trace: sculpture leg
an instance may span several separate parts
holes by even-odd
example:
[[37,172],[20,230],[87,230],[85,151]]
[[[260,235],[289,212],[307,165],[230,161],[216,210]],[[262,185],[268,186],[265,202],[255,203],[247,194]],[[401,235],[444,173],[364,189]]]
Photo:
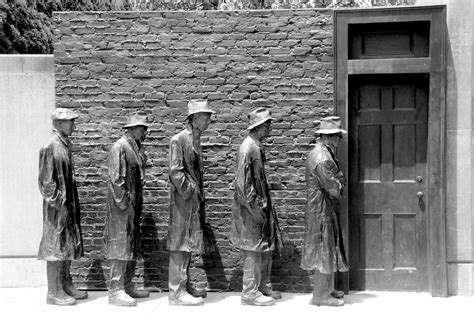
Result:
[[337,299],[331,296],[331,293],[334,289],[334,273],[326,274],[322,273],[318,270],[314,270],[314,284],[313,297],[311,301],[312,304],[320,306],[341,306],[345,303],[343,300]]
[[270,251],[268,252],[262,252],[262,259],[261,280],[259,290],[263,295],[271,297],[274,299],[282,299],[281,292],[273,290],[270,278],[271,274],[272,264],[272,252]]
[[207,292],[205,289],[201,288],[197,288],[193,286],[192,282],[189,277],[189,271],[190,263],[188,263],[188,266],[186,272],[187,276],[186,285],[186,291],[194,297],[199,297],[206,298],[207,296]]
[[186,289],[188,277],[188,270],[190,261],[191,253],[182,251],[170,251],[169,274],[169,305],[199,305],[203,304],[203,297],[195,297],[188,293]]
[[137,261],[127,261],[126,264],[126,269],[124,278],[125,292],[130,296],[133,298],[144,298],[149,297],[150,293],[148,291],[138,290],[132,281],[133,278],[135,274],[136,262]]
[[113,305],[124,306],[136,306],[136,300],[130,296],[125,292],[125,277],[126,267],[127,261],[121,260],[110,260],[110,273],[109,296],[109,304]]
[[74,287],[70,273],[70,269],[71,261],[69,260],[68,260],[60,262],[62,263],[62,275],[63,280],[62,285],[65,292],[72,297],[77,300],[80,299],[86,299],[88,296],[87,292],[78,290]]
[[62,261],[47,261],[47,277],[48,283],[47,304],[64,305],[73,305],[77,303],[74,298],[66,294],[62,286],[61,270],[62,266]]
[[242,290],[241,303],[245,305],[274,305],[274,299],[270,297],[265,296],[259,291],[259,287],[262,279],[261,270],[262,272],[262,256],[261,252],[243,251],[244,258],[243,275],[243,285]]

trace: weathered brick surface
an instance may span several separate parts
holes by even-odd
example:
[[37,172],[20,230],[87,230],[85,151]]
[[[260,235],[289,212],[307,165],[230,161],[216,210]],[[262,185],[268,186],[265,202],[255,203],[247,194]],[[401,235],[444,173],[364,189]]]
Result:
[[74,108],[80,115],[73,140],[75,162],[79,187],[86,258],[73,264],[78,283],[91,288],[105,288],[108,275],[108,266],[101,253],[102,238],[105,214],[106,182],[106,157],[111,144],[122,135],[121,127],[130,113],[145,112],[152,123],[149,136],[145,142],[148,157],[142,229],[146,254],[144,261],[138,268],[138,282],[150,287],[167,288],[168,255],[166,251],[168,212],[168,145],[170,137],[182,129],[189,98],[206,98],[217,112],[209,129],[202,135],[207,202],[207,218],[218,244],[219,252],[203,258],[195,257],[191,271],[193,278],[201,284],[207,279],[211,289],[240,290],[242,273],[240,253],[230,246],[228,238],[233,189],[236,151],[246,134],[248,112],[260,106],[269,107],[277,119],[266,145],[269,179],[284,238],[283,258],[275,256],[272,279],[276,288],[286,291],[308,291],[310,280],[307,273],[299,268],[304,230],[305,185],[304,180],[304,160],[314,141],[314,120],[333,112],[332,16],[329,10],[282,10],[276,11],[131,12],[55,13],[55,65],[57,106]]

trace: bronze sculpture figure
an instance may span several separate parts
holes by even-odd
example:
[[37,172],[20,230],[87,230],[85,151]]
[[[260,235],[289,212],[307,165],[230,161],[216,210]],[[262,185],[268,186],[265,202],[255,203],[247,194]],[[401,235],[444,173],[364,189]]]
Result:
[[243,252],[244,261],[243,286],[241,300],[242,304],[251,305],[273,305],[276,299],[281,299],[281,293],[273,291],[270,279],[272,260],[272,251],[282,247],[281,237],[275,210],[273,208],[265,172],[265,154],[262,142],[268,136],[271,129],[271,121],[270,110],[263,108],[259,108],[249,113],[250,125],[247,129],[249,133],[239,148],[234,186],[234,197],[230,238],[231,244]]
[[126,133],[114,143],[109,152],[108,159],[108,183],[107,214],[104,238],[105,242],[105,254],[110,263],[109,304],[123,306],[136,306],[136,298],[144,298],[149,296],[149,292],[137,289],[132,281],[134,275],[137,259],[142,257],[141,247],[140,218],[142,212],[143,194],[143,189],[145,182],[145,169],[146,157],[142,143],[146,136],[148,125],[145,116],[136,114],[129,117],[128,122],[124,127]]
[[71,152],[71,143],[69,137],[74,130],[74,121],[79,116],[67,108],[58,108],[50,115],[53,122],[53,135],[49,142],[41,148],[39,156],[39,175],[38,180],[39,188],[43,198],[43,233],[39,249],[38,258],[47,262],[47,277],[48,283],[47,304],[72,305],[76,303],[75,299],[84,299],[88,297],[87,292],[79,291],[73,286],[70,271],[71,260],[77,259],[83,256],[83,245],[80,221],[80,210],[77,189],[74,172],[73,159]]
[[188,104],[187,127],[171,138],[169,156],[170,168],[169,172],[170,186],[170,218],[167,245],[170,252],[169,273],[169,305],[201,305],[206,294],[206,290],[194,288],[189,281],[189,267],[192,252],[200,254],[204,253],[210,243],[203,226],[205,199],[203,183],[202,154],[200,139],[202,132],[208,128],[213,111],[208,106],[207,100],[191,100]]
[[339,201],[342,195],[344,177],[341,171],[335,154],[340,138],[347,131],[340,129],[340,117],[328,117],[321,119],[320,127],[316,132],[319,137],[314,148],[309,154],[306,163],[307,202],[306,211],[306,231],[301,268],[314,271],[314,284],[313,297],[311,303],[315,305],[332,306],[340,306],[344,304],[343,298],[344,292],[334,290],[334,273],[338,271],[343,272],[348,270],[338,218]]

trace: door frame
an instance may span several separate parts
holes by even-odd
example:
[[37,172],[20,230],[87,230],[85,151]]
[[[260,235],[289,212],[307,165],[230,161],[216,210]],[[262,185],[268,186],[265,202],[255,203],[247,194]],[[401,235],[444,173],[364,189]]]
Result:
[[[432,296],[447,296],[446,226],[445,205],[445,105],[446,93],[445,89],[446,81],[445,77],[446,5],[437,5],[436,6],[380,7],[364,9],[336,9],[333,14],[334,32],[334,102],[335,114],[341,117],[343,127],[347,129],[348,125],[348,76],[353,74],[429,73],[430,77],[428,112],[427,182],[427,195],[426,199],[427,217],[427,262],[428,290]],[[350,24],[382,23],[389,22],[411,22],[414,21],[430,21],[430,28],[429,57],[423,58],[369,59],[348,60],[349,45],[348,40],[348,29]],[[345,191],[341,203],[340,217],[345,247],[349,250],[349,218],[348,191]],[[348,138],[344,137],[339,146],[338,153],[342,168],[344,173],[349,174]],[[348,275],[343,275],[338,283],[348,290],[350,279]]]

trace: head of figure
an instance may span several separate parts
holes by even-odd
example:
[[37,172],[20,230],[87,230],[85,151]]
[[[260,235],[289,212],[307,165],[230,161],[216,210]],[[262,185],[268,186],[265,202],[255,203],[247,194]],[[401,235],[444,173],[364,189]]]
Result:
[[321,140],[322,138],[323,142],[332,147],[335,149],[338,147],[340,140],[342,137],[342,133],[335,133],[331,134],[322,134],[321,136]]
[[323,118],[319,121],[320,125],[319,128],[316,132],[316,135],[319,136],[324,143],[336,149],[338,147],[340,139],[341,139],[343,134],[347,134],[345,130],[341,129],[341,119],[336,116],[331,116]]
[[147,126],[139,125],[137,126],[136,126],[128,128],[128,131],[132,137],[133,138],[137,141],[142,142],[145,140],[147,133],[148,135]]
[[211,115],[216,112],[209,107],[207,100],[196,99],[188,101],[188,114],[186,119],[191,127],[192,127],[193,131],[196,131],[196,135],[200,135],[203,131],[207,129],[211,121]]
[[139,114],[135,114],[133,115],[132,115],[128,118],[127,123],[123,128],[125,128],[130,136],[137,141],[142,142],[144,141],[148,132],[147,130],[149,125],[146,121],[147,117],[144,115]]
[[64,136],[70,136],[74,132],[75,128],[75,119],[79,116],[71,110],[66,108],[57,108],[51,113],[51,118],[53,122],[53,127]]
[[211,120],[211,113],[207,112],[200,112],[198,113],[192,114],[192,115],[188,117],[189,124],[191,125],[194,130],[196,130],[201,133],[202,132],[207,129],[210,124]]
[[268,137],[271,131],[271,120],[268,120],[266,121],[252,129],[251,132],[260,140],[262,140]]
[[270,110],[265,108],[259,108],[249,113],[248,117],[249,119],[250,125],[247,129],[253,134],[258,138],[256,139],[262,140],[268,137],[270,133],[271,129],[271,122],[273,119],[271,116]]
[[63,135],[65,136],[69,136],[74,132],[75,128],[75,119],[71,119],[69,120],[53,120],[53,127]]

